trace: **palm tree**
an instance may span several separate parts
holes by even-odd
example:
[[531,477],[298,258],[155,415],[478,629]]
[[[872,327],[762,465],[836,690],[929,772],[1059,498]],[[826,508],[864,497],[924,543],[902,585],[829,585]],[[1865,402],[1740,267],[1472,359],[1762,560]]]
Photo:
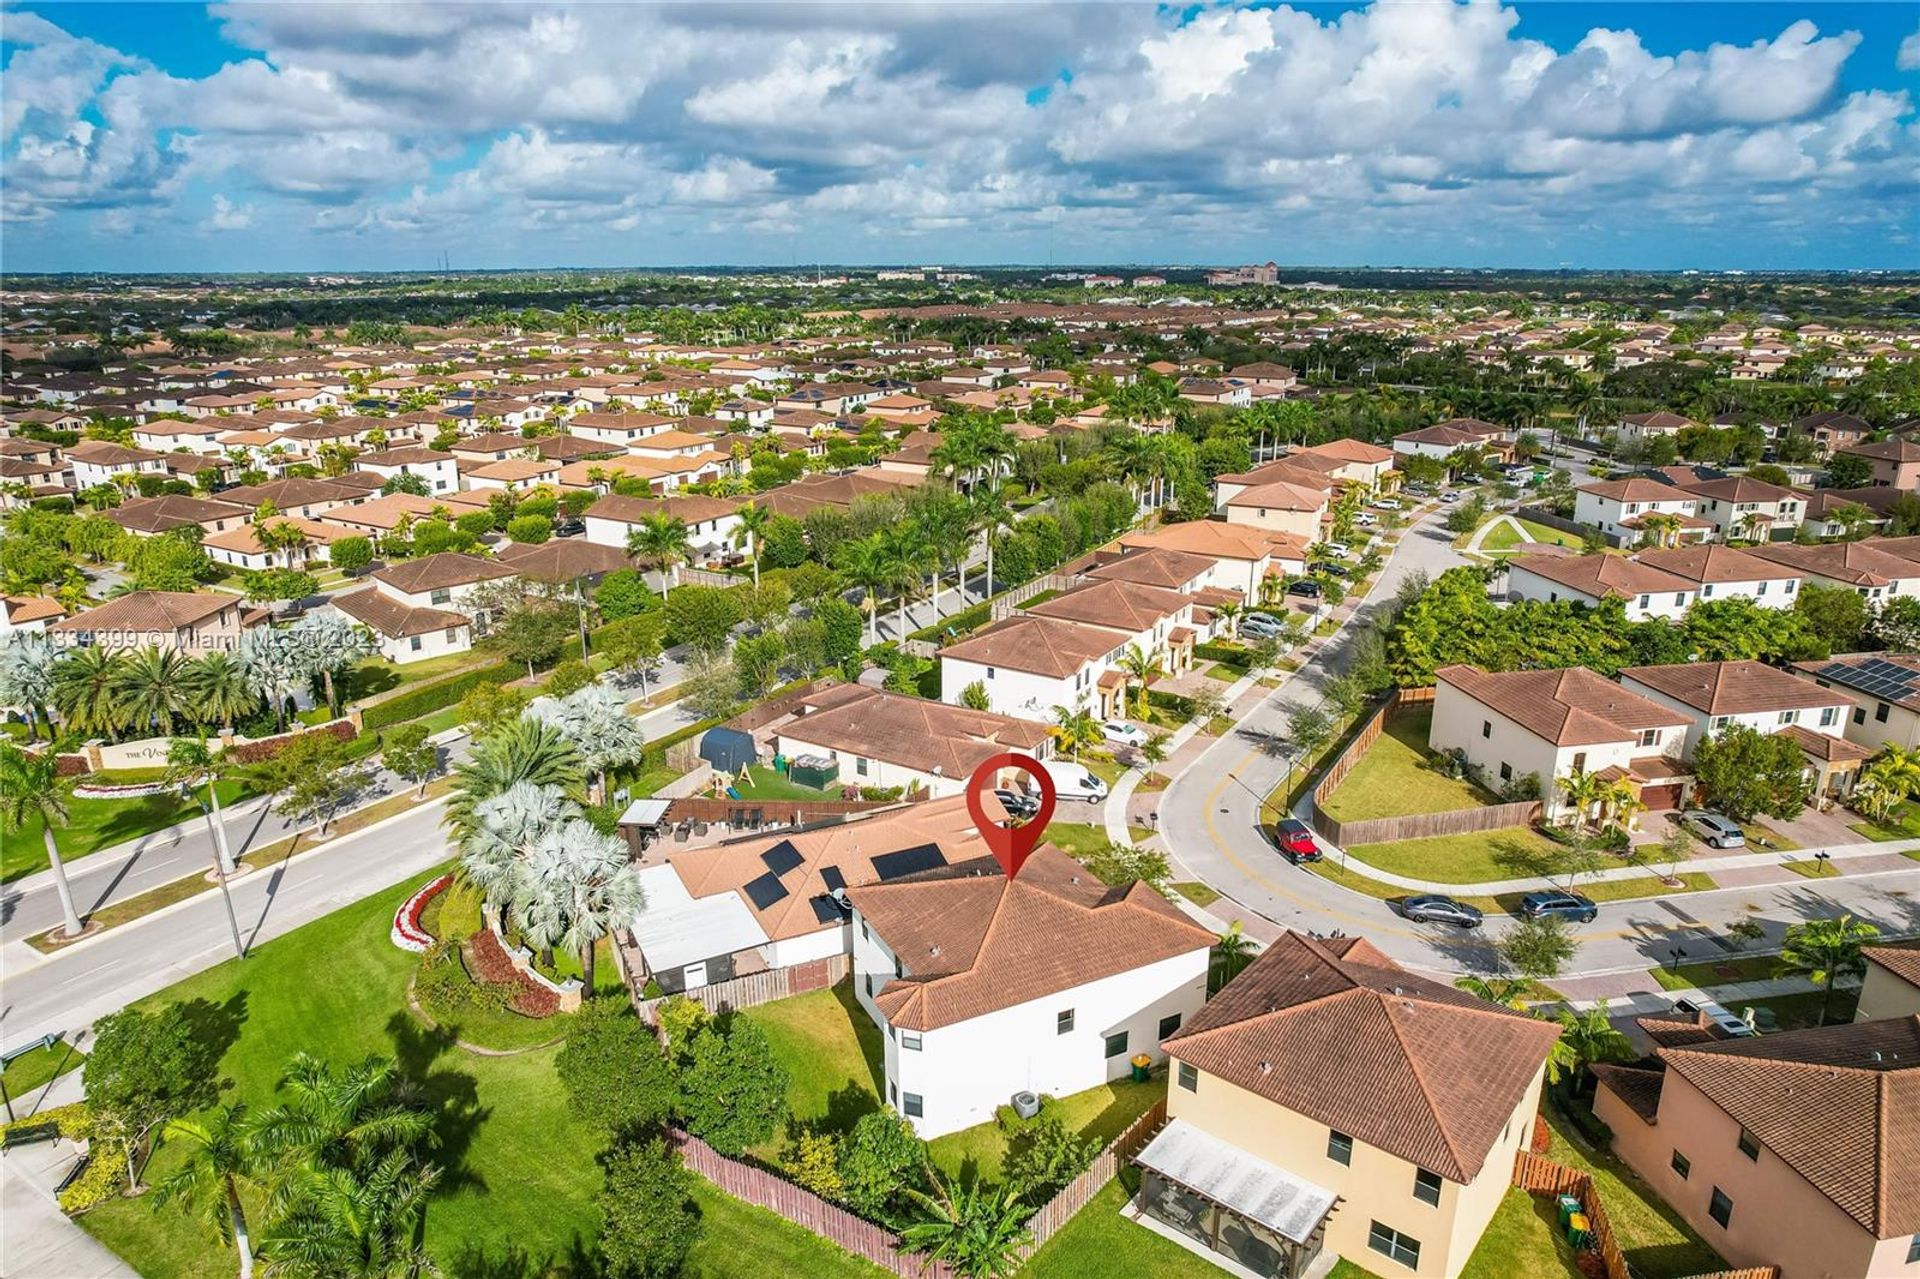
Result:
[[663,576],[663,598],[677,582],[677,564],[691,558],[691,543],[689,530],[683,519],[663,514],[644,516],[639,526],[629,530],[626,548],[629,554],[648,559]]
[[1163,673],[1159,650],[1149,652],[1137,643],[1129,645],[1119,658],[1119,665],[1138,688],[1137,704],[1137,717],[1144,719],[1150,714],[1148,698],[1148,682]]
[[59,784],[57,758],[51,750],[32,755],[9,743],[0,743],[0,826],[17,834],[36,818],[40,822],[43,845],[49,859],[64,920],[62,936],[77,937],[82,930],[55,837],[55,829],[66,824],[69,817],[65,795]]
[[460,835],[461,871],[467,881],[481,890],[487,909],[505,913],[522,895],[526,863],[547,833],[579,817],[579,809],[558,785],[537,785],[523,780],[475,804],[472,825]]
[[1470,975],[1460,978],[1457,984],[1459,988],[1483,1000],[1509,1008],[1520,1009],[1530,984],[1525,979],[1505,976],[1485,977]]
[[1099,724],[1089,712],[1083,709],[1055,705],[1053,709],[1055,735],[1061,746],[1068,748],[1077,764],[1082,745],[1096,745],[1105,739]]
[[166,1136],[193,1143],[195,1148],[185,1164],[155,1188],[153,1202],[155,1209],[177,1200],[184,1211],[198,1211],[219,1243],[237,1248],[240,1279],[251,1279],[254,1260],[247,1219],[240,1190],[258,1190],[253,1135],[245,1123],[246,1106],[243,1102],[220,1106],[205,1120],[174,1119],[165,1127]]
[[475,745],[466,758],[455,765],[453,785],[445,820],[463,840],[474,828],[476,805],[520,782],[556,786],[569,795],[583,788],[585,765],[577,748],[552,725],[524,716],[511,721]]
[[1595,774],[1576,768],[1569,774],[1557,780],[1574,814],[1576,824],[1583,829],[1589,826],[1593,808],[1608,788],[1608,784]]
[[293,565],[293,553],[309,544],[311,540],[308,534],[299,526],[286,519],[280,519],[268,523],[255,525],[255,537],[262,549],[270,555],[279,554],[283,567],[291,569]]
[[1657,547],[1665,548],[1676,544],[1679,532],[1684,526],[1684,522],[1680,516],[1668,513],[1656,512],[1642,517],[1641,525],[1653,539]]
[[1608,1015],[1606,1002],[1603,998],[1593,1008],[1583,1011],[1563,1008],[1558,1018],[1562,1031],[1549,1056],[1547,1064],[1550,1083],[1556,1083],[1568,1076],[1570,1092],[1577,1097],[1584,1091],[1591,1063],[1606,1061],[1623,1061],[1632,1059],[1635,1054],[1629,1038],[1614,1027]]
[[286,701],[308,677],[306,658],[293,643],[290,630],[277,630],[267,626],[257,626],[242,633],[234,654],[250,688],[269,701],[274,711],[277,728],[283,731],[287,728]]
[[1892,804],[1903,802],[1920,792],[1920,749],[1903,748],[1889,744],[1862,770],[1861,781],[1869,783],[1893,798]]
[[930,1261],[943,1261],[952,1273],[965,1279],[1006,1279],[1022,1265],[1021,1251],[1032,1239],[1024,1224],[1030,1212],[1013,1186],[993,1187],[978,1179],[962,1184],[956,1195],[935,1175],[933,1196],[909,1187],[904,1192],[927,1215],[901,1232],[907,1251],[926,1254]]
[[217,781],[217,769],[224,761],[224,752],[211,749],[204,740],[189,738],[176,738],[168,745],[166,781],[170,784],[178,784],[187,789],[202,782],[206,783],[209,809],[208,823],[214,838],[221,875],[232,875],[236,870],[221,815]]
[[[38,742],[40,735],[40,720],[47,717],[46,709],[53,699],[53,673],[59,654],[44,635],[16,630],[0,643],[0,704],[18,707],[26,710],[31,740]],[[52,736],[50,720],[47,733]]]
[[1250,939],[1245,934],[1242,921],[1236,919],[1231,922],[1226,932],[1218,937],[1214,947],[1217,964],[1216,980],[1212,983],[1215,990],[1228,983],[1252,962],[1253,956]]
[[338,716],[340,705],[335,686],[335,673],[355,663],[372,652],[374,647],[369,632],[335,613],[308,613],[289,630],[290,642],[304,660],[308,670],[321,676],[329,712]]
[[1017,517],[1005,501],[997,485],[976,489],[972,495],[972,521],[984,536],[987,557],[986,566],[987,578],[983,594],[991,596],[995,589],[994,557],[999,534],[1015,527]]
[[1645,811],[1647,806],[1641,798],[1640,792],[1625,778],[1620,778],[1608,785],[1598,797],[1602,813],[1619,825],[1622,831],[1631,831],[1633,818],[1639,813]]
[[897,626],[897,639],[903,639],[908,635],[907,610],[912,597],[917,596],[924,583],[923,577],[928,547],[918,531],[904,524],[882,528],[875,536],[889,570],[889,583],[896,588]]
[[121,721],[138,731],[146,731],[157,723],[162,735],[172,736],[176,715],[189,710],[182,677],[188,661],[175,649],[150,647],[138,650],[121,665],[112,689],[119,700]]
[[273,1225],[264,1242],[271,1275],[288,1279],[422,1279],[442,1273],[418,1241],[426,1207],[439,1181],[440,1171],[398,1150],[363,1172],[330,1169],[307,1176],[300,1198]]
[[1772,527],[1772,517],[1763,512],[1755,511],[1740,517],[1736,525],[1741,531],[1742,536],[1757,543],[1765,541]]
[[563,947],[579,956],[585,994],[590,998],[594,989],[596,943],[630,919],[646,905],[644,891],[623,839],[601,833],[585,820],[574,820],[545,833],[525,865],[522,898],[515,910],[528,944],[545,949]]
[[1860,949],[1880,938],[1880,931],[1876,926],[1844,914],[1835,919],[1813,920],[1789,926],[1777,964],[1780,974],[1806,975],[1825,991],[1818,1024],[1825,1025],[1830,1014],[1835,980],[1841,977],[1863,975],[1866,963]]
[[123,725],[122,700],[117,691],[125,661],[120,651],[97,646],[69,650],[53,667],[52,696],[65,728],[88,737],[109,735]]
[[260,698],[248,684],[245,668],[235,654],[215,649],[188,663],[181,675],[181,688],[189,716],[202,726],[230,729],[259,707]]
[[593,804],[607,803],[609,771],[639,762],[647,742],[637,720],[626,713],[625,698],[604,684],[592,684],[558,700],[543,700],[527,712],[555,726],[578,750],[585,767],[594,772]]
[[889,552],[876,537],[845,543],[838,554],[841,570],[863,593],[863,605],[868,616],[868,646],[877,643],[876,617],[880,591],[894,582],[895,569]]
[[756,588],[760,585],[760,566],[759,547],[761,539],[772,515],[771,511],[749,501],[734,512],[738,523],[732,537],[732,545],[739,546],[744,543],[752,565],[753,581]]

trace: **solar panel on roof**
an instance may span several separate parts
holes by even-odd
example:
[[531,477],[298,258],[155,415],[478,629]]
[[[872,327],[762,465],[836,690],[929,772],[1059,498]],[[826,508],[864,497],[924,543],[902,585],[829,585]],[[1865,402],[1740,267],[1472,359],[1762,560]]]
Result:
[[883,882],[943,866],[948,863],[937,844],[926,844],[876,856],[871,860],[877,876]]
[[844,889],[846,885],[846,879],[837,865],[830,865],[823,868],[821,872],[822,878],[830,891]]
[[788,890],[780,881],[777,875],[770,872],[746,884],[743,889],[756,908],[764,910],[788,896]]
[[760,859],[772,874],[779,876],[803,863],[804,858],[790,841],[784,840],[762,853]]
[[821,923],[834,923],[842,921],[845,917],[833,899],[826,895],[816,895],[810,902],[817,921]]

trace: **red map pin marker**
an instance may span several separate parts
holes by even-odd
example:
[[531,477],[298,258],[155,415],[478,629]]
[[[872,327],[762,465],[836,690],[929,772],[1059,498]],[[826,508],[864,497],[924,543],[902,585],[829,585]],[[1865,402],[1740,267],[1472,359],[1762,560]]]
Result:
[[[1054,813],[1056,798],[1055,787],[1045,767],[1036,759],[1020,753],[1002,753],[985,760],[969,779],[966,794],[968,810],[979,831],[1009,880],[1014,878],[1035,847],[1039,844]],[[1024,770],[1040,787],[1039,811],[1022,826],[1002,826],[988,816],[981,801],[982,792],[995,789],[998,772],[1010,768]]]

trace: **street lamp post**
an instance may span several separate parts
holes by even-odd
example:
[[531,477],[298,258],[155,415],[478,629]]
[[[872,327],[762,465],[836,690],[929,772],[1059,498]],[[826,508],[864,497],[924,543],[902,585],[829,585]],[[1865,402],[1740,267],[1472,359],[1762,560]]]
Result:
[[1668,952],[1669,958],[1669,967],[1670,971],[1676,972],[1682,960],[1686,957],[1686,953],[1682,947],[1676,946],[1670,948]]

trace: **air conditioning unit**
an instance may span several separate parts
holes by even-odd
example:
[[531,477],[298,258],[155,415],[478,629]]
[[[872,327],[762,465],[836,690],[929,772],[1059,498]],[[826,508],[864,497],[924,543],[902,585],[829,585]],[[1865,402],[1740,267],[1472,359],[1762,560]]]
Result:
[[1014,1093],[1011,1099],[1011,1105],[1018,1118],[1027,1119],[1035,1117],[1040,1111],[1040,1100],[1037,1094],[1031,1091],[1024,1090]]

